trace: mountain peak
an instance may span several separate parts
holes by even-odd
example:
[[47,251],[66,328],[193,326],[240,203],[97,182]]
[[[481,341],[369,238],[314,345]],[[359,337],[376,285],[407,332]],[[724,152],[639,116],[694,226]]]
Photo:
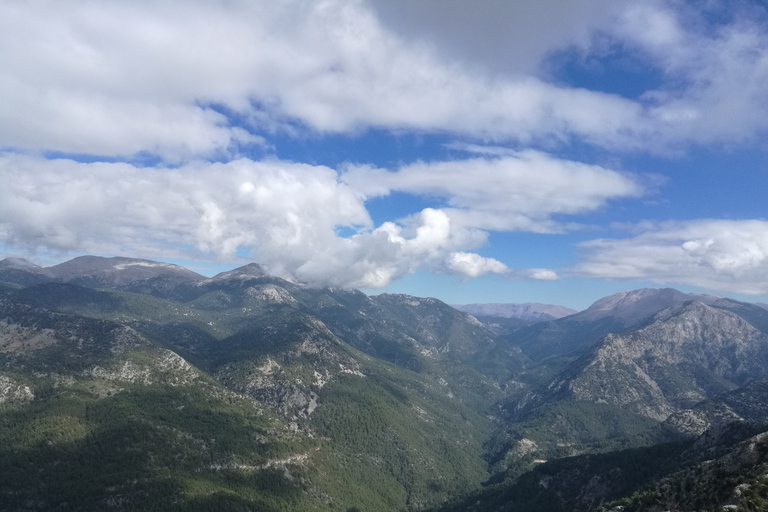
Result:
[[229,271],[219,273],[208,281],[213,282],[238,279],[243,280],[259,278],[267,275],[267,273],[263,267],[256,263],[250,263]]
[[8,257],[0,261],[0,268],[20,269],[33,272],[37,270],[41,270],[44,268],[35,264],[30,261],[23,258],[13,257]]
[[579,315],[581,320],[594,320],[608,315],[622,320],[627,325],[648,318],[657,312],[675,305],[690,301],[696,301],[706,304],[714,303],[720,297],[697,294],[687,294],[671,288],[645,288],[636,290],[625,291],[600,299]]
[[157,277],[170,275],[193,281],[203,280],[202,276],[188,269],[173,264],[142,259],[119,257],[81,256],[49,268],[53,275],[68,282],[80,279],[98,279],[116,285],[122,285],[136,281],[140,281]]

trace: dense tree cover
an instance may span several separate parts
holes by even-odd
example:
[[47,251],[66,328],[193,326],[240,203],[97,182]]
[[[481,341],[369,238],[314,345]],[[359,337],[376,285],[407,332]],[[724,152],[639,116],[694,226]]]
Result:
[[[738,444],[724,454],[716,452],[709,454],[708,460],[685,467],[662,479],[656,481],[624,498],[602,507],[600,512],[619,506],[626,512],[648,512],[659,509],[685,511],[695,510],[722,511],[727,506],[735,512],[762,512],[768,508],[768,433],[762,433]],[[730,428],[725,437],[733,439],[734,434],[740,434],[735,439],[742,437],[750,429],[748,425],[739,430]],[[765,427],[754,427],[759,431]]]
[[[444,501],[449,495],[478,486],[488,475],[482,457],[482,441],[489,435],[494,423],[480,413],[499,393],[478,374],[457,362],[425,360],[416,372],[371,358],[343,344],[311,316],[282,308],[261,309],[244,298],[236,304],[251,308],[211,312],[221,296],[197,298],[208,310],[136,294],[81,289],[71,285],[54,284],[26,290],[2,311],[6,319],[31,330],[49,330],[53,336],[49,344],[0,354],[0,371],[34,390],[34,400],[4,404],[0,415],[2,452],[0,493],[5,493],[4,505],[35,510],[95,510],[105,506],[126,510],[239,510],[413,510]],[[267,357],[280,362],[271,382],[303,383],[297,389],[318,394],[321,405],[311,417],[296,418],[293,427],[254,401],[223,388],[224,383],[251,395],[248,384]],[[186,355],[199,369],[163,369],[167,356],[158,346]],[[339,374],[339,364],[357,360],[365,374]],[[319,371],[330,381],[323,386],[314,382]],[[137,331],[125,331],[125,322]]]
[[[612,405],[563,400],[535,408],[511,410],[567,361],[567,357],[536,367],[505,344],[493,344],[477,325],[435,300],[390,296],[371,301],[359,292],[308,289],[272,278],[187,288],[174,300],[133,293],[89,289],[58,283],[26,288],[0,288],[0,320],[27,330],[23,343],[0,346],[0,380],[6,387],[0,405],[0,510],[152,510],[367,511],[472,510],[559,511],[592,510],[611,498],[633,512],[662,504],[680,503],[685,511],[719,500],[735,485],[745,484],[738,506],[750,511],[764,507],[766,483],[758,475],[724,474],[718,495],[695,495],[697,474],[674,478],[690,442],[646,447],[670,438],[657,422]],[[694,496],[688,501],[669,502],[668,492]],[[760,409],[759,401],[740,397],[745,409]],[[512,369],[522,381],[508,380]],[[18,391],[29,389],[33,399]]]
[[310,510],[315,508],[303,489],[301,472],[291,465],[292,479],[286,479],[283,468],[267,466],[268,462],[315,451],[317,441],[304,437],[288,435],[277,420],[245,400],[230,396],[225,400],[212,396],[200,389],[150,385],[128,385],[110,396],[98,398],[85,382],[68,386],[38,386],[35,400],[24,406],[5,405],[0,412],[0,501],[3,510],[213,510]]
[[419,397],[417,393],[404,392],[375,374],[365,378],[350,376],[341,378],[323,390],[324,404],[315,414],[312,424],[318,433],[332,438],[341,451],[349,457],[356,457],[369,472],[385,474],[405,490],[408,507],[414,509],[441,502],[450,494],[471,489],[488,477],[485,465],[479,456],[482,452],[482,440],[489,434],[491,424],[468,409],[459,407],[446,401],[442,404],[430,404]]

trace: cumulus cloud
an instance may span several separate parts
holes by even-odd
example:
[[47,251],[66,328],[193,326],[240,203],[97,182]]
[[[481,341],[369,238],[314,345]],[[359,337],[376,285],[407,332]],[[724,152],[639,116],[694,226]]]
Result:
[[490,258],[485,258],[477,254],[462,252],[456,252],[451,254],[447,261],[448,268],[469,277],[476,277],[490,272],[502,274],[508,272],[507,266],[497,260]]
[[768,220],[698,220],[697,221],[642,224],[636,227],[642,231],[635,236],[624,239],[602,239],[581,243],[585,258],[572,269],[575,274],[580,276],[618,279],[649,280],[656,283],[682,283],[708,289],[748,294],[768,294]]
[[444,209],[455,224],[471,230],[515,231],[519,230],[546,233],[561,232],[572,226],[551,219],[556,215],[585,213],[601,208],[610,200],[643,195],[644,189],[638,177],[621,173],[598,166],[557,159],[543,153],[529,150],[509,153],[495,158],[486,157],[444,162],[419,162],[404,166],[395,172],[367,167],[352,167],[343,175],[343,181],[368,197],[380,196],[395,191],[446,198],[448,207]]
[[[18,155],[0,156],[0,239],[6,248],[34,251],[74,252],[230,260],[243,250],[277,274],[289,274],[311,284],[377,288],[408,273],[423,269],[475,277],[488,272],[503,273],[510,271],[501,262],[466,251],[484,243],[486,233],[455,225],[444,210],[427,208],[400,224],[389,221],[374,229],[360,192],[342,181],[334,169],[273,160],[258,162],[242,159],[226,163],[193,162],[174,169],[146,168],[124,163],[81,163],[63,159],[52,160]],[[349,227],[357,233],[345,238],[336,234],[339,227]]]
[[[486,23],[499,11],[516,26],[564,33],[563,37],[532,36],[533,49],[527,53],[507,37],[500,40],[516,67],[501,73],[481,73],[461,59],[462,50],[444,52],[447,28],[435,26],[436,43],[414,41],[402,16],[390,20],[393,10],[378,2],[373,7],[359,0],[329,0],[322,2],[212,1],[43,1],[35,2],[4,2],[0,13],[0,145],[17,149],[126,156],[145,151],[176,160],[218,153],[236,156],[241,147],[265,142],[232,123],[223,112],[232,113],[253,131],[305,128],[322,132],[348,132],[371,127],[448,132],[499,140],[569,140],[574,137],[597,145],[645,148],[659,144],[661,134],[672,143],[743,138],[768,126],[760,113],[766,102],[766,33],[754,22],[739,20],[711,34],[692,30],[678,21],[686,14],[660,3],[588,1],[588,9],[547,2],[531,7],[451,3],[446,27],[461,19],[462,47],[474,56],[473,44],[483,40]],[[595,32],[609,32],[618,43],[636,44],[673,83],[685,83],[681,90],[660,90],[641,101],[548,83],[531,71],[530,59],[541,61],[551,52],[573,43],[591,52],[590,39]],[[445,10],[442,3],[430,2],[420,6],[422,25],[436,12]]]
[[[240,158],[278,132],[291,136],[354,133],[371,128],[457,135],[457,139],[501,145],[583,143],[616,149],[663,151],[688,145],[756,141],[768,128],[768,37],[766,8],[746,1],[714,16],[707,9],[727,9],[725,2],[630,1],[586,0],[577,6],[558,1],[502,2],[338,0],[310,1],[41,0],[0,4],[0,147],[9,152],[0,158],[0,238],[8,247],[97,253],[178,256],[190,251],[226,259],[245,251],[272,268],[314,283],[375,287],[421,268],[472,276],[495,272],[512,278],[555,279],[558,275],[549,269],[508,269],[502,262],[472,253],[486,242],[489,231],[559,233],[578,227],[566,217],[599,210],[617,199],[640,197],[647,187],[643,178],[599,166],[561,160],[543,153],[467,144],[453,147],[473,154],[462,161],[416,162],[391,171],[358,165],[340,172],[323,166]],[[741,221],[729,237],[715,230],[716,220],[649,226],[644,234],[622,240],[598,240],[582,245],[587,257],[575,270],[581,275],[641,278],[753,290],[763,289],[756,269],[765,269],[760,231]],[[539,71],[553,53],[569,49],[599,57],[606,44],[629,52],[660,74],[659,87],[633,99],[553,83]],[[376,227],[365,208],[365,200],[395,192],[420,195],[436,206]],[[129,158],[147,153],[159,156],[163,164],[155,169],[116,163],[87,164],[22,156],[55,152]]]

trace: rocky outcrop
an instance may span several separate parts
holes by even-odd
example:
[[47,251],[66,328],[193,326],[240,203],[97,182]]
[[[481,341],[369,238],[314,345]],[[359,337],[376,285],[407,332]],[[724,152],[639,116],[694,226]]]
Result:
[[669,308],[657,314],[649,325],[634,332],[607,335],[589,355],[574,363],[566,373],[566,377],[552,383],[549,390],[568,391],[579,400],[608,403],[621,406],[640,414],[662,420],[677,410],[687,408],[705,399],[713,397],[754,379],[768,377],[768,336],[737,315],[699,302],[691,302]]
[[32,390],[29,386],[25,385],[6,375],[0,373],[0,404],[8,402],[27,402],[34,399],[34,394]]

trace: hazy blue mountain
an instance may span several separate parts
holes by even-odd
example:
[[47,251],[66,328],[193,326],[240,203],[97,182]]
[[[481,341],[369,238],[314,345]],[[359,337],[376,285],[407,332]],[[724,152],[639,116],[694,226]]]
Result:
[[0,263],[0,282],[21,286],[29,286],[51,281],[55,278],[48,270],[22,258],[5,258]]
[[563,306],[534,303],[474,303],[476,304],[455,305],[451,305],[455,308],[475,316],[490,317],[513,318],[534,322],[553,320],[577,313],[577,311]]

